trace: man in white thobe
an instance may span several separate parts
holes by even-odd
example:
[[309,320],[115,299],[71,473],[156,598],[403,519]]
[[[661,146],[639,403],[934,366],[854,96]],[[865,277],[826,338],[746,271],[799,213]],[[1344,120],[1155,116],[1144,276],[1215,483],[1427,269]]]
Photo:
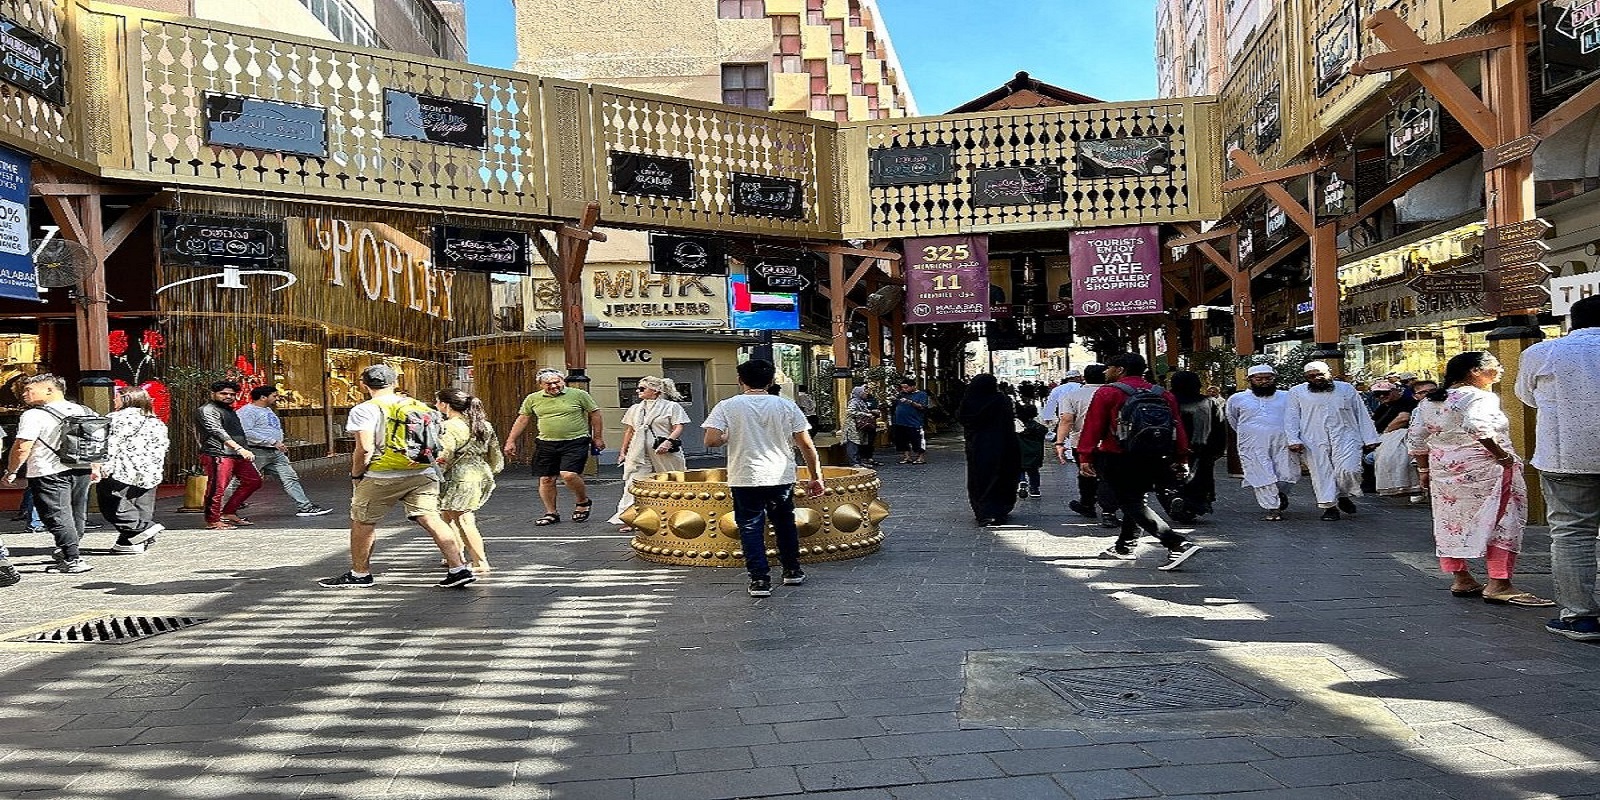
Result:
[[1354,514],[1357,510],[1352,498],[1361,491],[1362,457],[1365,451],[1376,448],[1379,437],[1359,392],[1349,383],[1333,380],[1330,367],[1325,362],[1313,361],[1304,366],[1306,382],[1290,389],[1285,417],[1285,434],[1290,450],[1301,455],[1310,471],[1318,506],[1324,509],[1323,521],[1338,521],[1341,513]]
[[1072,369],[1066,372],[1062,383],[1051,390],[1044,403],[1041,412],[1041,418],[1047,427],[1054,427],[1061,411],[1063,401],[1070,393],[1084,385],[1082,370]]
[[1226,419],[1236,433],[1238,451],[1243,470],[1243,485],[1253,491],[1259,505],[1268,511],[1267,521],[1280,521],[1288,504],[1288,493],[1300,477],[1302,471],[1299,458],[1289,450],[1285,429],[1285,415],[1288,408],[1288,393],[1277,389],[1275,369],[1269,364],[1256,364],[1247,370],[1248,390],[1236,393],[1228,398],[1225,409]]

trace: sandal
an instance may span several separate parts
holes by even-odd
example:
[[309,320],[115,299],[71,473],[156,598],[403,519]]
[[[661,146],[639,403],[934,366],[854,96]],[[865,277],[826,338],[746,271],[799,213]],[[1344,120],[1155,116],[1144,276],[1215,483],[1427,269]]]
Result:
[[629,534],[638,532],[637,528],[630,526],[622,526],[618,528],[618,533]]
[[1480,585],[1467,589],[1463,589],[1451,588],[1450,591],[1453,597],[1460,598],[1475,598],[1483,596],[1484,587]]
[[558,513],[547,513],[533,521],[533,525],[542,527],[552,525],[560,522],[561,518]]
[[1263,521],[1276,522],[1285,520],[1282,511],[1274,510],[1269,512],[1263,517]]
[[235,514],[233,515],[223,515],[223,521],[236,526],[247,526],[256,524],[247,518]]
[[1557,604],[1553,601],[1542,598],[1527,592],[1520,592],[1515,594],[1505,595],[1495,595],[1483,594],[1484,603],[1499,605],[1509,605],[1521,607],[1551,607]]
[[590,516],[593,504],[592,499],[581,503],[576,504],[572,516],[573,522],[584,522],[588,520]]

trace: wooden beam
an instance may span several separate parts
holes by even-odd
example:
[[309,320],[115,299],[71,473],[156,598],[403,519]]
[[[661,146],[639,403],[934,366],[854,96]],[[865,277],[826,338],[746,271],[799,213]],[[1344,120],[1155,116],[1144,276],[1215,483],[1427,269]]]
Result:
[[[802,246],[808,251],[828,255],[846,255],[890,261],[901,261],[902,255],[888,250],[878,250],[827,245],[806,244]],[[887,244],[883,245],[887,249]]]
[[1262,171],[1251,175],[1247,175],[1224,182],[1222,186],[1223,192],[1229,192],[1247,189],[1269,183],[1281,182],[1313,173],[1327,166],[1327,162],[1321,159],[1315,159],[1304,163],[1283,167],[1278,169]]
[[1209,242],[1198,242],[1195,246],[1211,263],[1226,275],[1232,275],[1239,271],[1233,260],[1225,256]]
[[1600,81],[1590,83],[1571,97],[1533,123],[1531,133],[1543,141],[1600,105]]
[[600,217],[600,203],[589,202],[575,229],[569,226],[563,226],[557,230],[557,262],[551,266],[559,281],[562,306],[563,342],[565,365],[570,375],[585,377],[587,353],[585,333],[581,280],[591,236],[579,236],[570,231],[592,232]]
[[[1435,61],[1404,67],[1463,127],[1482,148],[1487,149],[1501,144],[1498,117],[1454,71],[1448,63]],[[1403,51],[1425,47],[1426,43],[1410,26],[1391,9],[1377,11],[1365,24],[1390,50]]]
[[556,229],[557,235],[576,239],[588,240],[600,242],[607,242],[607,237],[604,232],[579,228],[566,225],[563,225]]
[[1338,218],[1337,222],[1342,230],[1347,230],[1429,178],[1433,177],[1459,159],[1478,149],[1477,144],[1470,142],[1463,142],[1439,155],[1393,182],[1353,212]]
[[80,218],[76,209],[70,199],[66,197],[53,195],[47,195],[42,198],[54,221],[62,230],[63,236],[71,241],[88,246],[89,242],[88,233]]
[[[1293,197],[1281,183],[1269,182],[1260,185],[1260,189],[1284,211],[1287,217],[1307,234],[1312,233],[1315,227],[1314,215],[1300,201]],[[1228,152],[1229,158],[1248,178],[1266,174],[1255,158],[1236,146]]]
[[40,196],[50,195],[67,196],[78,196],[97,195],[102,194],[100,184],[73,182],[69,183],[61,182],[42,182],[31,185],[31,193]]
[[157,192],[138,206],[125,210],[104,236],[106,253],[110,254],[116,252],[136,228],[156,209],[166,207],[171,197],[167,192]]
[[534,231],[531,235],[532,242],[540,257],[551,270],[553,275],[557,275],[559,257],[554,247],[541,231]]
[[1202,292],[1200,299],[1196,301],[1195,305],[1200,305],[1208,303],[1229,289],[1233,286],[1233,281],[1231,277],[1222,283],[1209,288]]
[[1510,46],[1511,38],[1508,30],[1501,30],[1483,35],[1459,38],[1413,48],[1397,49],[1368,56],[1362,59],[1350,69],[1350,74],[1359,76],[1379,72],[1384,72],[1413,66],[1463,57]]
[[870,270],[877,265],[877,259],[873,258],[864,259],[849,275],[841,289],[846,294],[857,286],[867,273]]
[[[1163,272],[1161,276],[1162,283],[1169,293],[1176,295],[1180,295],[1189,300],[1191,292],[1180,285],[1175,280],[1169,273]],[[1199,301],[1190,300],[1191,306]]]
[[1226,225],[1220,225],[1204,232],[1197,232],[1166,241],[1164,245],[1169,248],[1190,245],[1203,241],[1208,241],[1232,236],[1237,233],[1239,228],[1238,224],[1231,223]]
[[1308,237],[1304,235],[1297,235],[1296,237],[1287,241],[1281,246],[1275,249],[1271,255],[1250,266],[1249,273],[1251,278],[1258,277],[1296,251],[1308,241]]

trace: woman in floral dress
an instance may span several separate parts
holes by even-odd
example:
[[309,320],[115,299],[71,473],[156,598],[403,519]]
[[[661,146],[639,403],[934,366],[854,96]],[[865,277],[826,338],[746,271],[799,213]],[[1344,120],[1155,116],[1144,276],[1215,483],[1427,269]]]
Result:
[[[1436,546],[1442,570],[1455,576],[1450,592],[1458,598],[1482,597],[1487,603],[1546,608],[1555,603],[1513,587],[1512,576],[1527,517],[1527,494],[1522,461],[1513,454],[1508,417],[1502,412],[1498,395],[1488,390],[1501,376],[1501,364],[1488,352],[1468,351],[1449,360],[1441,386],[1418,404],[1408,430],[1408,449],[1417,462],[1421,485],[1431,492]],[[1485,558],[1489,580],[1480,585],[1469,569],[1467,558]]]
[[623,522],[621,515],[636,503],[630,488],[638,478],[661,472],[686,470],[686,461],[681,448],[681,433],[690,420],[674,382],[664,377],[650,376],[639,379],[636,389],[640,400],[627,408],[622,421],[624,427],[620,447],[620,457],[623,470],[623,492],[615,513],[608,522],[621,525],[621,532],[630,533],[634,529]]
[[495,477],[504,467],[503,457],[496,432],[486,419],[481,399],[451,387],[436,394],[437,407],[445,416],[440,439],[440,462],[445,468],[440,497],[441,516],[456,534],[462,545],[470,567],[475,572],[486,572],[490,569],[481,534],[476,524],[475,512],[487,502],[495,488]]
[[118,531],[118,538],[111,550],[114,554],[132,555],[145,553],[165,526],[154,522],[156,491],[164,474],[164,461],[169,445],[168,428],[155,413],[153,399],[144,389],[129,388],[121,391],[115,399],[116,410],[111,413],[107,441],[108,458],[101,468],[101,479],[95,486],[100,512]]

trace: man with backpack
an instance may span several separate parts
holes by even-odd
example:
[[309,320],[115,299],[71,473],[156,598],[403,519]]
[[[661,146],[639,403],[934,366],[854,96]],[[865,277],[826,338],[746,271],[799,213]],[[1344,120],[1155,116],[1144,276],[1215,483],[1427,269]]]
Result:
[[[240,384],[230,380],[219,380],[210,385],[212,399],[195,410],[193,420],[200,441],[199,458],[207,478],[204,513],[207,530],[231,530],[254,523],[236,513],[263,484],[263,480],[253,464],[256,455],[246,446],[246,436],[239,417],[234,408],[240,392]],[[229,486],[234,480],[239,484],[224,502]]]
[[1105,371],[1108,384],[1094,392],[1076,447],[1080,470],[1109,484],[1123,513],[1121,532],[1115,543],[1100,554],[1101,559],[1134,560],[1140,529],[1158,538],[1169,552],[1166,563],[1157,568],[1164,571],[1176,569],[1201,548],[1176,532],[1149,507],[1146,496],[1170,471],[1183,471],[1189,454],[1187,436],[1180,421],[1180,409],[1174,396],[1142,378],[1146,368],[1145,359],[1131,352],[1110,358]]
[[355,437],[350,476],[353,483],[350,535],[351,571],[318,582],[324,588],[359,589],[375,585],[369,566],[376,536],[376,525],[397,503],[404,506],[406,516],[428,532],[443,555],[448,569],[438,588],[460,588],[477,580],[462,558],[462,544],[439,515],[439,472],[435,465],[441,423],[438,411],[416,399],[396,394],[397,374],[391,367],[380,364],[363,369],[359,379],[370,400],[351,408],[346,427]]
[[85,573],[93,568],[81,557],[79,545],[84,534],[91,483],[98,479],[99,464],[105,459],[109,420],[88,408],[65,399],[65,380],[46,372],[29,378],[24,382],[22,398],[30,408],[22,413],[4,481],[7,486],[13,486],[24,472],[42,521],[56,542],[53,571],[69,574]]

